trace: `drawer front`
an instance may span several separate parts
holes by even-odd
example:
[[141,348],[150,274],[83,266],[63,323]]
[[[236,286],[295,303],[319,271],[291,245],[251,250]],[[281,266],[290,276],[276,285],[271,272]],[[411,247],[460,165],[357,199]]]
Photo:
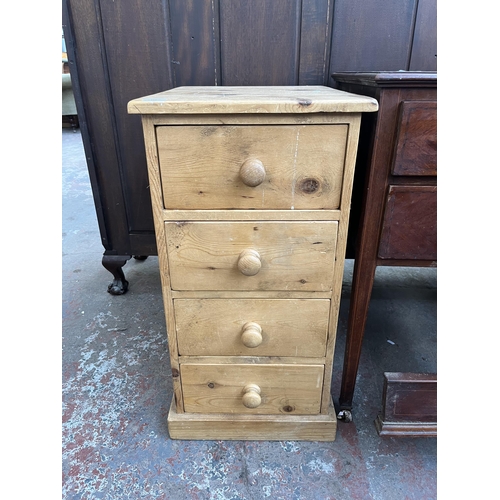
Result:
[[426,260],[437,260],[437,186],[389,186],[389,192],[386,204],[379,248],[379,257],[383,259]]
[[222,364],[218,365],[204,364],[184,364],[180,369],[185,411],[196,413],[285,414],[294,415],[319,413],[324,369],[323,365],[254,365]]
[[332,286],[338,223],[334,221],[318,222],[278,222],[257,221],[253,222],[165,222],[171,286],[175,290],[248,290],[330,291]]
[[396,143],[394,160],[392,168],[393,175],[410,176],[437,176],[437,103],[433,101],[410,101],[401,103],[399,118],[398,134]]
[[325,357],[330,303],[329,299],[174,299],[174,306],[179,354],[199,356],[285,356]]
[[326,125],[198,126],[160,126],[156,128],[162,188],[165,208],[171,209],[337,209],[339,205],[342,183],[348,125]]

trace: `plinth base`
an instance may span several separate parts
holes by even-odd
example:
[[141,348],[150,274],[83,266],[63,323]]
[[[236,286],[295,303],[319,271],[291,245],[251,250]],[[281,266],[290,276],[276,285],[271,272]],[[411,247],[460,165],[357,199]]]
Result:
[[175,400],[173,398],[168,418],[168,428],[171,439],[192,440],[255,440],[294,441],[298,440],[307,441],[334,441],[336,436],[337,422],[335,410],[330,400],[328,415],[316,415],[293,416],[285,415],[250,415],[186,413],[180,414],[176,412]]

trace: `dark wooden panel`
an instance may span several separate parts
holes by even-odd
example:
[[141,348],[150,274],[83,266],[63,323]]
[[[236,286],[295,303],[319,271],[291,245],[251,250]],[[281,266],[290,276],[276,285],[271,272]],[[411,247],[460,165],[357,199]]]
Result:
[[398,131],[395,153],[392,169],[393,175],[437,176],[437,103],[429,101],[407,101],[400,104]]
[[384,373],[383,410],[376,420],[376,426],[380,435],[387,436],[400,436],[404,437],[421,436],[435,437],[437,433],[437,374],[405,373]]
[[437,186],[390,186],[385,210],[378,255],[381,259],[408,259],[437,260]]
[[139,0],[121,0],[117,2],[100,1],[102,17],[103,34],[109,71],[108,82],[113,108],[114,127],[117,135],[116,145],[119,156],[121,187],[124,192],[129,232],[154,230],[148,185],[146,160],[140,118],[127,114],[127,104],[131,99],[171,88],[170,59],[167,26],[167,12],[162,2],[143,2]]
[[409,69],[413,71],[437,71],[437,17],[436,0],[419,0],[414,32],[414,36]]
[[350,71],[380,71],[403,70],[408,70],[417,0],[382,0],[374,2],[363,0],[336,0],[334,9],[332,43],[330,68],[331,72]]
[[78,87],[75,91],[75,100],[81,105],[79,118],[82,126],[83,138],[90,173],[93,180],[92,188],[95,199],[99,200],[99,210],[103,217],[99,222],[103,246],[108,252],[116,248],[124,248],[124,254],[129,247],[127,221],[123,193],[116,181],[119,177],[119,161],[116,149],[112,105],[110,100],[109,83],[106,57],[102,49],[102,39],[101,20],[93,0],[68,0],[67,2],[73,37],[71,43],[74,61],[70,60],[70,71],[74,71],[74,76],[78,76]]
[[333,9],[334,0],[303,0],[302,5],[302,12],[300,36],[300,57],[299,80],[300,85],[329,85],[329,57]]
[[169,0],[172,38],[172,65],[174,86],[200,85],[221,85],[220,64],[220,44],[219,21],[218,1],[182,0]]
[[301,2],[297,0],[254,0],[250,2],[242,2],[231,0],[220,0],[221,59],[222,85],[294,85],[298,83],[298,61],[300,41],[299,36],[300,29]]

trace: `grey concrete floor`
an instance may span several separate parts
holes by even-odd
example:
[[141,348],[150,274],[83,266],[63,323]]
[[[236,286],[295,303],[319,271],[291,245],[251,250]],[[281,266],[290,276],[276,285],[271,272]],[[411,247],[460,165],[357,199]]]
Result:
[[[383,371],[436,372],[436,270],[415,268],[378,268],[369,313],[354,402],[352,424],[340,422],[335,442],[174,441],[169,438],[166,421],[172,390],[168,350],[157,257],[150,257],[144,261],[131,259],[123,269],[130,284],[128,294],[113,297],[106,291],[112,275],[101,266],[102,248],[80,132],[62,129],[63,240],[62,278],[63,320],[62,397],[63,403],[62,445],[63,499],[265,499],[325,499],[428,500],[437,498],[437,438],[383,438],[377,434],[374,421],[382,407]],[[339,395],[353,261],[346,261],[332,388],[335,403]]]

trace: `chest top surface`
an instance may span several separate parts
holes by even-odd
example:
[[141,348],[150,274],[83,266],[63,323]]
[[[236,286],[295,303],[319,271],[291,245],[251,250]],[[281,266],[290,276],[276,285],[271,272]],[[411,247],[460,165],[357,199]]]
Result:
[[130,101],[128,105],[128,113],[133,114],[178,114],[257,113],[316,113],[339,112],[360,112],[375,111],[379,108],[377,101],[369,97],[356,95],[324,86],[264,86],[260,87],[214,86],[190,86],[176,88]]

